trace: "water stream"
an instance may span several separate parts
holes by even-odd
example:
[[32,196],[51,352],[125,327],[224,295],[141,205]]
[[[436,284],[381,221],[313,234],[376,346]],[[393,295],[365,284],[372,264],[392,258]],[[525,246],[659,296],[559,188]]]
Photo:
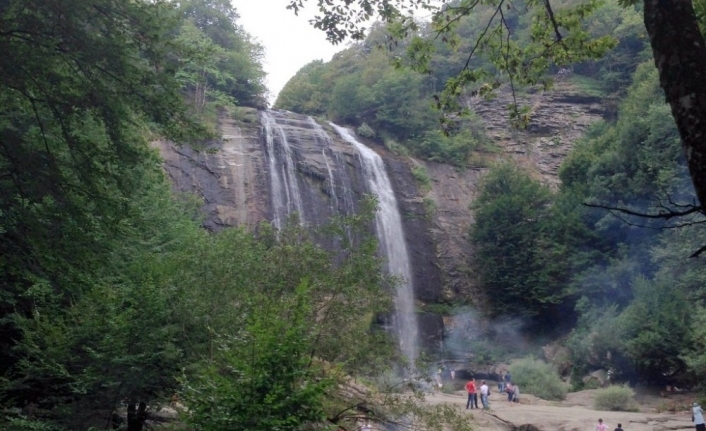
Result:
[[298,213],[300,223],[304,225],[306,221],[291,148],[284,130],[277,122],[272,113],[266,111],[262,113],[264,125],[271,187],[274,224],[277,229],[281,229],[288,215],[294,212]]
[[395,314],[394,327],[399,338],[400,348],[413,368],[419,353],[419,333],[414,301],[414,294],[411,269],[401,218],[396,198],[385,168],[382,158],[372,150],[358,141],[348,129],[330,123],[336,130],[342,138],[353,145],[360,155],[365,176],[371,192],[377,196],[379,208],[376,214],[376,228],[381,250],[387,261],[387,268],[389,273],[400,278],[395,297]]

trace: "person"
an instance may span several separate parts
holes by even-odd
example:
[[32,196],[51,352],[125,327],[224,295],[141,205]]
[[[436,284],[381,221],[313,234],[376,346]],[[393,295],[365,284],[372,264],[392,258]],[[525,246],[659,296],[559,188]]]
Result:
[[704,421],[703,412],[699,404],[695,402],[692,409],[692,421],[694,422],[696,431],[706,431],[706,425]]
[[465,387],[468,393],[468,397],[466,409],[473,408],[474,404],[476,409],[478,408],[478,401],[476,389],[475,379],[471,378],[468,382]]
[[455,371],[453,368],[450,372],[451,379],[454,380],[455,380]]
[[485,410],[489,409],[489,404],[488,399],[490,392],[485,380],[482,380],[481,384],[482,384],[480,389],[481,395],[481,400],[483,407],[484,411]]
[[498,381],[497,379],[497,382],[498,392],[502,394],[503,393],[504,385],[504,379],[505,371],[502,371],[497,374]]
[[513,402],[520,404],[519,398],[520,392],[519,386],[516,384],[514,384],[513,387],[513,393],[514,391],[513,398]]
[[599,418],[598,423],[596,427],[596,431],[607,431],[607,427],[605,423],[604,425],[602,418]]
[[504,379],[505,383],[510,383],[512,380],[511,374],[508,369],[508,371],[505,374]]
[[622,424],[620,423],[618,423],[617,428],[613,431],[623,431],[622,426]]
[[140,402],[138,407],[136,410],[134,402],[129,404],[127,410],[127,431],[142,431],[146,420],[148,415],[146,410],[147,408],[145,402]]
[[513,401],[514,393],[514,388],[511,382],[508,382],[505,388],[505,393],[506,391],[507,395],[508,402],[512,402]]

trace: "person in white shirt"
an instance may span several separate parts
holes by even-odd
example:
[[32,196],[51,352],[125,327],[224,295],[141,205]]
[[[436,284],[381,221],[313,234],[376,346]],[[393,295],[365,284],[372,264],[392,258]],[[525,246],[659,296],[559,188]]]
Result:
[[485,380],[484,379],[481,383],[480,391],[481,393],[481,401],[484,409],[489,409],[489,405],[488,398],[490,392]]
[[692,410],[692,419],[695,425],[696,431],[706,431],[706,426],[703,415],[703,411],[698,403],[694,403]]

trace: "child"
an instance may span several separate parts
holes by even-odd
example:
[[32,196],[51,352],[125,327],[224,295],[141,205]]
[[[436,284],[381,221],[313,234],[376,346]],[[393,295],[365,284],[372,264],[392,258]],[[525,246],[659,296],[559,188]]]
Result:
[[596,431],[607,431],[607,427],[603,422],[602,418],[599,418],[598,423],[596,427]]
[[620,422],[617,426],[617,428],[613,431],[623,431],[622,426],[622,425]]

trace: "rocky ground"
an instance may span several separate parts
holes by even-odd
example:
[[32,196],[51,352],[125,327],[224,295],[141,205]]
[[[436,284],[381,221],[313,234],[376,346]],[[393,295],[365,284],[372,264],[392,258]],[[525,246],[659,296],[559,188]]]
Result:
[[[465,410],[466,394],[462,390],[452,394],[436,393],[427,397],[430,403],[446,403],[456,405],[463,409],[478,429],[492,431],[513,431],[517,429],[533,429],[522,425],[532,425],[541,431],[593,431],[599,417],[608,425],[608,430],[613,430],[620,422],[624,431],[645,431],[694,430],[689,411],[686,407],[695,397],[686,393],[665,398],[658,395],[643,395],[638,397],[641,412],[617,412],[597,411],[592,408],[593,400],[596,390],[588,390],[568,394],[563,402],[552,402],[541,400],[529,394],[522,394],[521,404],[508,403],[504,394],[490,393],[490,410]],[[677,410],[673,412],[659,412],[666,409]]]

